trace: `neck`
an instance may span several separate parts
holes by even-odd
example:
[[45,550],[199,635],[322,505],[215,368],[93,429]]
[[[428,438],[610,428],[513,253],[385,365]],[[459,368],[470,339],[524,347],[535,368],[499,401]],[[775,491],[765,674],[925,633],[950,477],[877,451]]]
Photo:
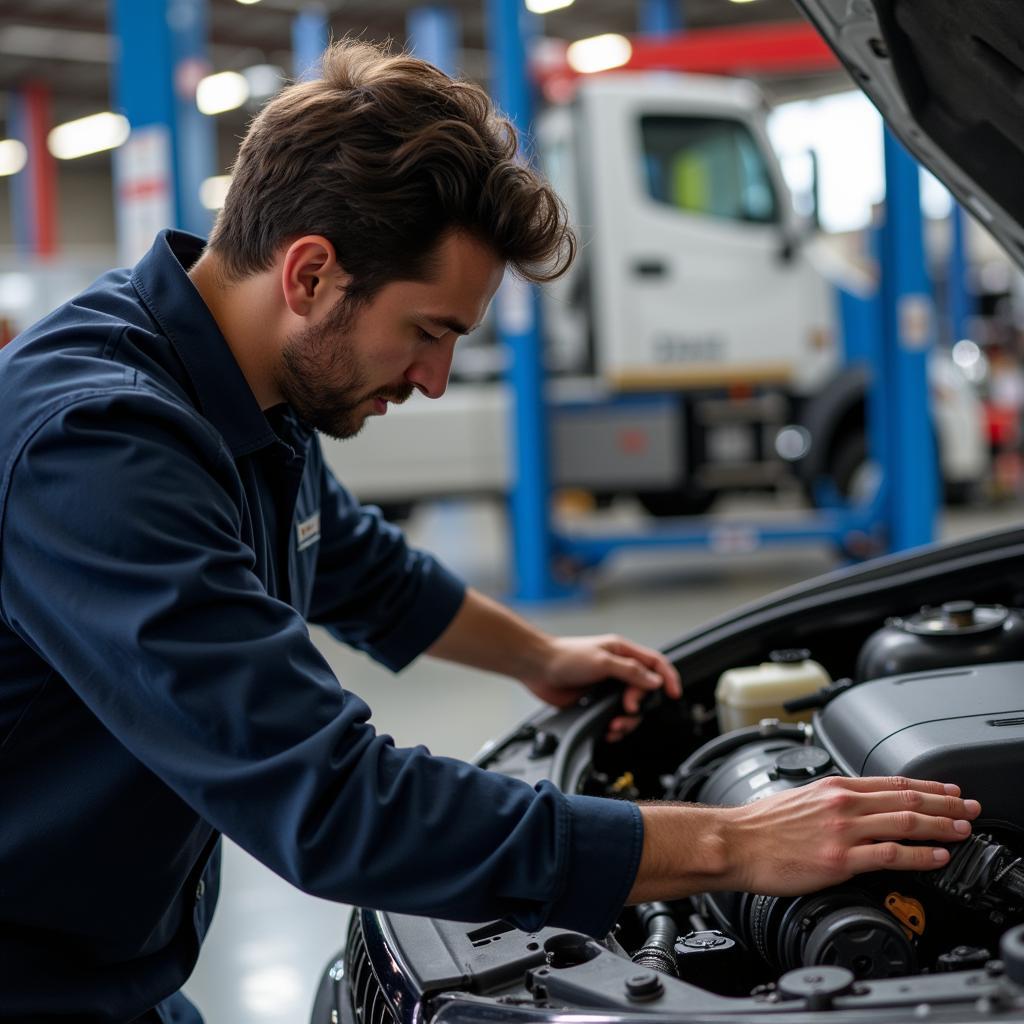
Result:
[[187,274],[214,318],[260,407],[264,410],[283,401],[277,386],[275,372],[274,326],[276,318],[269,296],[275,294],[266,273],[253,275],[238,281],[229,281],[216,255],[207,250]]

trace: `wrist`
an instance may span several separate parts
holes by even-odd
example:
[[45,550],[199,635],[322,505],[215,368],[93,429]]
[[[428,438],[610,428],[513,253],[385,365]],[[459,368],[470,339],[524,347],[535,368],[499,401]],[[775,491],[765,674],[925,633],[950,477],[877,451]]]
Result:
[[644,842],[640,868],[628,902],[633,903],[651,900],[679,899],[702,892],[727,890],[739,875],[739,867],[731,841],[731,816],[728,808],[717,808],[688,804],[644,804],[640,808],[644,824]]
[[557,645],[554,638],[543,632],[530,627],[517,648],[512,670],[508,673],[523,683],[536,683],[549,684],[553,679],[555,674],[553,668],[557,655]]

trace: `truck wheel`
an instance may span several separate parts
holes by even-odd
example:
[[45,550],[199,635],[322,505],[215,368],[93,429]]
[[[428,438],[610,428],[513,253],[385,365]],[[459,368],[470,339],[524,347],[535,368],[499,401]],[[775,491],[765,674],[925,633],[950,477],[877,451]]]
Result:
[[952,481],[946,480],[943,485],[944,499],[947,506],[962,507],[970,504],[975,496],[977,486],[974,481]]
[[[867,500],[877,484],[877,470],[868,455],[866,435],[855,433],[838,440],[829,459],[828,473],[841,497],[848,502]],[[953,505],[969,503],[973,492],[973,485],[968,482],[940,482],[945,502]]]
[[648,514],[657,518],[702,515],[710,509],[717,495],[713,492],[691,488],[686,488],[676,491],[640,492],[635,495]]
[[827,472],[840,496],[847,501],[856,501],[866,499],[869,495],[868,489],[871,487],[872,469],[867,450],[867,442],[864,434],[854,433],[837,440],[829,459]]

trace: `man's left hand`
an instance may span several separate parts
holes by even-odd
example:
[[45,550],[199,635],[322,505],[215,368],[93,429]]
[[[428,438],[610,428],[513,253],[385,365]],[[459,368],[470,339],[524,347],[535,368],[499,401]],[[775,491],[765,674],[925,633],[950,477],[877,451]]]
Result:
[[677,699],[681,696],[682,686],[678,672],[661,653],[615,635],[552,638],[550,654],[543,677],[537,678],[523,678],[523,684],[540,699],[556,707],[568,707],[576,701],[594,684],[608,678],[620,680],[625,686],[622,701],[624,714],[616,716],[609,724],[606,738],[611,741],[619,740],[638,725],[641,701],[650,692],[663,689],[670,698]]

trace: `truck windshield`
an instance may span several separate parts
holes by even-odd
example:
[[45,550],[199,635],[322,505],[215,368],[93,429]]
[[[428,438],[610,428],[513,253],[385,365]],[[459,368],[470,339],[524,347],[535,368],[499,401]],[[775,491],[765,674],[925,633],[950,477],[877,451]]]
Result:
[[778,219],[778,204],[769,173],[761,152],[747,127],[735,120],[677,116],[651,115],[640,118],[643,149],[643,173],[649,195],[654,200],[687,212],[746,222],[775,223]]

